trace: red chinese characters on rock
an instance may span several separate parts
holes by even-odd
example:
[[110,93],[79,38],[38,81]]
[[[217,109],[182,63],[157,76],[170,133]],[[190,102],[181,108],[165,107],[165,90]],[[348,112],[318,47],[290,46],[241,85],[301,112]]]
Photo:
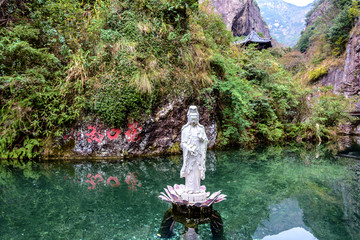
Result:
[[80,141],[81,139],[81,133],[79,131],[77,134],[77,140]]
[[90,130],[92,129],[93,130],[89,133],[86,133],[86,136],[88,136],[87,140],[90,144],[93,141],[95,141],[99,143],[101,143],[101,142],[104,137],[104,135],[100,133],[102,126],[102,124],[99,125],[99,130],[97,130],[98,126],[94,127],[92,126],[88,126],[89,131]]
[[[81,133],[79,132],[78,131],[75,135],[75,132],[73,128],[71,128],[71,130],[70,134],[64,136],[64,140],[72,139],[81,140]],[[76,134],[76,139],[75,137]]]
[[73,138],[74,138],[74,130],[75,129],[71,128],[71,131],[69,135],[65,135],[64,138],[66,140]]
[[110,140],[114,140],[118,138],[118,137],[121,132],[121,130],[117,128],[114,128],[109,131],[106,131],[107,136]]
[[138,126],[138,122],[134,122],[133,124],[128,124],[128,127],[129,129],[125,134],[128,142],[137,142],[140,138],[139,132],[137,132],[142,130],[142,127]]
[[129,185],[128,188],[130,190],[137,190],[137,187],[141,187],[142,185],[143,184],[139,184],[138,176],[139,177],[140,176],[139,173],[135,172],[131,173],[128,173],[125,179],[125,182]]
[[[118,139],[122,131],[118,128],[113,128],[109,130],[105,130],[104,134],[101,133],[102,125],[103,124],[100,124],[95,126],[91,126],[91,125],[87,127],[89,132],[85,133],[87,137],[87,142],[90,143],[94,142],[101,143],[102,143],[105,133],[107,138],[111,141]],[[142,127],[139,126],[138,122],[135,122],[131,124],[127,124],[129,129],[125,132],[126,138],[128,142],[135,142],[139,141],[140,137],[140,131],[142,131]],[[64,140],[73,139],[75,139],[79,141],[81,140],[81,132],[77,132],[76,135],[73,128],[71,128],[71,133],[64,136]]]

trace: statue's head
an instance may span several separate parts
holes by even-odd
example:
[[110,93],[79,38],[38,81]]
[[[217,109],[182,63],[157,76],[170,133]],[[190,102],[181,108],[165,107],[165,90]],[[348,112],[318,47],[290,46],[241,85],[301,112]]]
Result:
[[194,126],[198,124],[199,122],[199,114],[196,106],[192,105],[189,108],[187,115],[188,119],[188,122],[192,125]]

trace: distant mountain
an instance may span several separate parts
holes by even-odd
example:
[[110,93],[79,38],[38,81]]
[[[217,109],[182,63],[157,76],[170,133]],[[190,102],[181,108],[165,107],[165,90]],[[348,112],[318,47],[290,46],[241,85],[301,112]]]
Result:
[[281,0],[255,0],[260,8],[261,14],[263,18],[267,24],[270,30],[271,36],[278,42],[290,46],[294,46],[298,40],[300,36],[301,31],[305,29],[305,17],[306,13],[310,11],[312,7],[312,4],[302,7],[294,5],[290,3],[285,2]]

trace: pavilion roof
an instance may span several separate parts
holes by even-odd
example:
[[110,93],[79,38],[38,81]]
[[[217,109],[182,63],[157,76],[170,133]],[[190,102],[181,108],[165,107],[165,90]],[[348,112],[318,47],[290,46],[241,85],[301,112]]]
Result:
[[245,44],[249,42],[252,43],[267,43],[271,42],[271,39],[269,38],[263,38],[259,37],[259,35],[253,30],[248,34],[250,35],[247,35],[245,39],[241,41],[235,42],[237,44]]

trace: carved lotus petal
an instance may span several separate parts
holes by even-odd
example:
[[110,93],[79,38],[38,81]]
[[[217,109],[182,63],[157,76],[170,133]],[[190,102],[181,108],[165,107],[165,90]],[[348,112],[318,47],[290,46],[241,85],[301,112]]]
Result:
[[219,198],[215,200],[214,203],[218,203],[223,201],[227,199],[225,198]]
[[182,196],[180,195],[185,191],[181,189],[179,185],[175,184],[174,186],[174,190],[178,196]]
[[175,194],[173,194],[170,192],[169,191],[170,196],[173,201],[177,203],[180,202],[181,202],[181,201],[180,197]]
[[228,195],[222,194],[220,194],[218,198],[226,198],[227,196]]
[[167,195],[162,192],[161,191],[161,195],[159,196],[162,200],[164,198],[168,200],[168,201],[172,201]]
[[182,196],[181,195],[184,191],[184,185],[179,185],[175,184],[174,187],[174,189],[178,196]]
[[167,190],[169,189],[164,188],[165,191],[169,198],[173,201],[174,200],[171,195],[169,191]]
[[177,193],[172,186],[167,186],[168,189],[170,193],[174,195],[179,197]]
[[213,199],[217,197],[217,196],[221,194],[221,189],[220,191],[214,192],[209,198],[209,199]]
[[204,207],[202,206],[208,206],[212,205],[219,196],[220,196],[221,190],[220,191],[213,193],[207,201],[200,206]]
[[164,197],[169,198],[167,199],[171,200],[167,195],[162,192],[160,194]]
[[214,203],[216,199],[208,199],[208,201],[207,199],[205,203],[202,203],[204,204],[200,206],[202,207],[206,207],[210,206]]
[[213,201],[211,199],[207,199],[204,203],[201,204],[201,207],[206,207],[211,205],[209,204]]
[[160,194],[159,198],[164,201],[171,203],[173,202],[168,198],[161,195]]

